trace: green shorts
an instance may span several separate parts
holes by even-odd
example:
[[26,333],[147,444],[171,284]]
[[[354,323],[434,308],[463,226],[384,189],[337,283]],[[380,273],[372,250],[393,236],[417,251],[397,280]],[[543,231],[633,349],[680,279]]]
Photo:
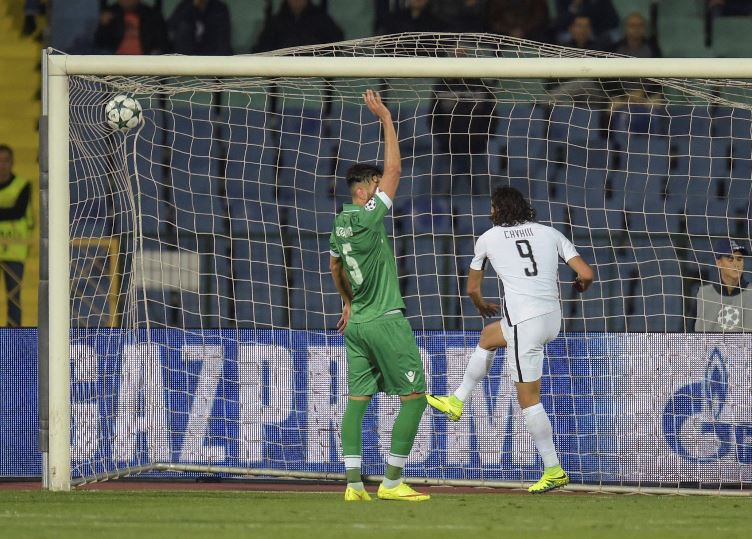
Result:
[[392,395],[406,395],[426,392],[426,386],[423,365],[413,332],[406,318],[400,313],[386,315],[365,323],[348,323],[344,332],[347,356],[348,376],[348,391],[350,396],[364,396],[382,392]]

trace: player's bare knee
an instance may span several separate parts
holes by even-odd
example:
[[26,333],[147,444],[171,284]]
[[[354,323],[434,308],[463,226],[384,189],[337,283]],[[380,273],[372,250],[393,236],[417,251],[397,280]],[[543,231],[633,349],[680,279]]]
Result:
[[479,341],[479,346],[484,349],[490,351],[494,351],[500,347],[505,347],[507,343],[503,335],[500,324],[498,322],[494,322],[485,326],[481,333]]
[[404,395],[400,395],[399,397],[401,401],[406,401],[413,400],[421,398],[425,396],[425,393],[410,393],[412,394]]
[[516,383],[517,397],[521,409],[525,409],[540,403],[540,379],[533,382]]
[[525,409],[536,405],[540,402],[540,398],[538,395],[528,396],[524,396],[518,393],[518,402],[521,409]]

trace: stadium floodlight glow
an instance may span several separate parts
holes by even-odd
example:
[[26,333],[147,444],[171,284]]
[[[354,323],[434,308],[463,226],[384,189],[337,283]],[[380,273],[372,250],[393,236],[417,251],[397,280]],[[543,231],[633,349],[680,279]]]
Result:
[[[749,493],[752,482],[752,408],[748,400],[750,335],[734,332],[752,323],[745,308],[725,304],[712,319],[719,333],[692,333],[695,288],[718,281],[715,246],[720,239],[749,240],[752,172],[752,59],[634,59],[484,34],[401,34],[255,55],[220,58],[165,56],[66,56],[45,50],[41,166],[42,208],[40,311],[40,436],[46,488],[54,490],[131,475],[218,474],[343,479],[338,432],[345,399],[344,346],[335,330],[341,304],[328,274],[328,238],[335,211],[347,197],[339,179],[352,162],[380,160],[379,123],[363,111],[361,95],[366,88],[379,88],[394,115],[403,156],[403,178],[389,226],[408,311],[434,393],[455,387],[483,322],[461,296],[474,240],[488,228],[489,193],[497,185],[513,184],[531,199],[541,221],[565,231],[598,274],[595,286],[581,297],[562,285],[564,333],[548,348],[542,398],[552,420],[557,447],[575,489],[635,492]],[[406,471],[418,483],[517,487],[536,478],[540,470],[500,354],[495,368],[467,406],[467,418],[452,426],[427,411]],[[364,438],[376,442],[376,451],[364,455],[365,475],[379,477],[397,402],[381,396]],[[483,290],[490,299],[502,295],[496,278],[488,275]],[[562,266],[563,285],[572,279]]]

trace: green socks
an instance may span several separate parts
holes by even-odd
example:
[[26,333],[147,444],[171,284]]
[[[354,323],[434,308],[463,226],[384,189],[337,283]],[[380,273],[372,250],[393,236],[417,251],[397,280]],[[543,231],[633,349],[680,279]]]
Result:
[[[419,398],[402,401],[399,413],[392,428],[390,454],[387,460],[386,479],[384,483],[388,488],[392,488],[400,483],[405,462],[412,448],[427,401],[424,396]],[[370,400],[354,400],[349,398],[342,421],[342,446],[348,485],[357,486],[362,490],[361,476],[362,422]]]
[[370,402],[370,400],[358,400],[348,399],[341,426],[342,446],[345,463],[347,483],[351,485],[359,484],[362,491],[361,474],[362,432],[362,424],[364,416]]
[[387,460],[386,479],[385,483],[388,488],[392,488],[392,482],[399,482],[407,458],[412,448],[422,416],[427,404],[425,396],[419,398],[402,401],[400,411],[395,421],[392,431],[390,454]]

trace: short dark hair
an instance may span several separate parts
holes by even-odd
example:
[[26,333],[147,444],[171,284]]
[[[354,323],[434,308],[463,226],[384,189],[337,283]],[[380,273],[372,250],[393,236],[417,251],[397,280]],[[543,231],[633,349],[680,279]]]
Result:
[[494,225],[501,226],[514,226],[531,221],[535,221],[536,217],[535,210],[521,192],[514,188],[509,186],[504,186],[496,189],[492,195],[492,205],[495,211],[492,214],[491,219]]
[[376,176],[383,176],[383,170],[379,167],[375,165],[364,163],[358,163],[353,165],[347,170],[346,177],[346,181],[349,188],[351,189],[356,183],[369,182]]
[[12,160],[14,156],[14,153],[11,147],[6,144],[0,144],[0,152],[7,152],[10,156]]

